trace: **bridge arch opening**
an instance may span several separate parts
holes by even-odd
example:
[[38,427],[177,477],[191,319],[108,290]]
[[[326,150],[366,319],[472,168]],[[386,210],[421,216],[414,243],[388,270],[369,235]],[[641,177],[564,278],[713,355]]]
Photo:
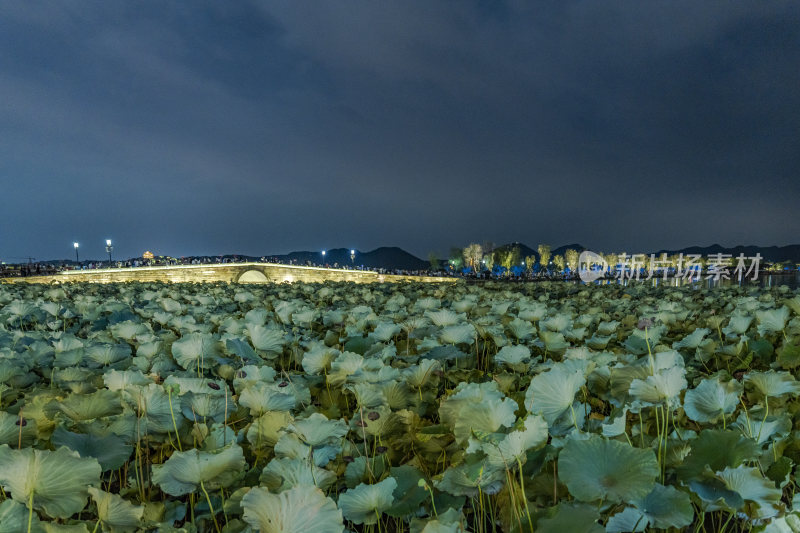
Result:
[[258,270],[248,270],[239,277],[237,281],[240,283],[263,283],[269,281],[265,274]]

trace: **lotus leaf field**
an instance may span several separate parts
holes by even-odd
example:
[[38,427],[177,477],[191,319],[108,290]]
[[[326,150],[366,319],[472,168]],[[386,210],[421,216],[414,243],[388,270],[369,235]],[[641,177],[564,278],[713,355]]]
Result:
[[551,282],[522,285],[493,282],[484,284],[130,284],[0,285],[0,532],[112,532],[163,531],[340,533],[344,531],[485,532],[800,531],[800,492],[796,492],[800,447],[800,385],[795,376],[800,360],[800,292],[784,287],[655,287],[643,284],[592,286]]

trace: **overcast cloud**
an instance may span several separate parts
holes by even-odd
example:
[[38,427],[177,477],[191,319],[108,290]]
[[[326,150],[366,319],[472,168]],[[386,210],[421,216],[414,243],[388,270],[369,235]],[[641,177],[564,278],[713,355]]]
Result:
[[79,240],[83,257],[103,258],[103,240],[113,238],[119,257],[139,256],[145,249],[172,256],[225,253],[264,254],[342,246],[366,249],[395,244],[419,255],[474,241],[579,244],[602,250],[649,250],[715,243],[777,245],[800,242],[800,6],[797,2],[597,1],[558,2],[368,1],[312,2],[59,2],[0,2],[0,260],[71,257],[73,241]]

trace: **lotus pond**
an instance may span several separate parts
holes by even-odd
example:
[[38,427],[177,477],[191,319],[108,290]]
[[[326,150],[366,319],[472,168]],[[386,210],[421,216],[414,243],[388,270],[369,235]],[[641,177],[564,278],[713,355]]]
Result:
[[800,292],[784,287],[723,287],[715,288],[488,283],[484,285],[220,284],[0,285],[0,532],[195,531],[222,532],[461,532],[800,531],[800,493],[795,471],[800,461],[800,384],[794,376],[800,364]]

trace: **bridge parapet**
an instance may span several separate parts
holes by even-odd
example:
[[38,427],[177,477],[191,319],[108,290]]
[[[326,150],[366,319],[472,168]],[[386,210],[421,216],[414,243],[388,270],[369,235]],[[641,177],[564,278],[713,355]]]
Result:
[[372,271],[350,270],[292,265],[253,262],[251,263],[234,263],[121,268],[65,271],[51,276],[36,276],[20,278],[7,278],[2,281],[11,282],[45,283],[58,282],[84,282],[105,283],[134,281],[145,282],[239,282],[243,283],[286,282],[304,282],[345,281],[359,283],[388,282],[455,282],[455,278],[382,274]]

